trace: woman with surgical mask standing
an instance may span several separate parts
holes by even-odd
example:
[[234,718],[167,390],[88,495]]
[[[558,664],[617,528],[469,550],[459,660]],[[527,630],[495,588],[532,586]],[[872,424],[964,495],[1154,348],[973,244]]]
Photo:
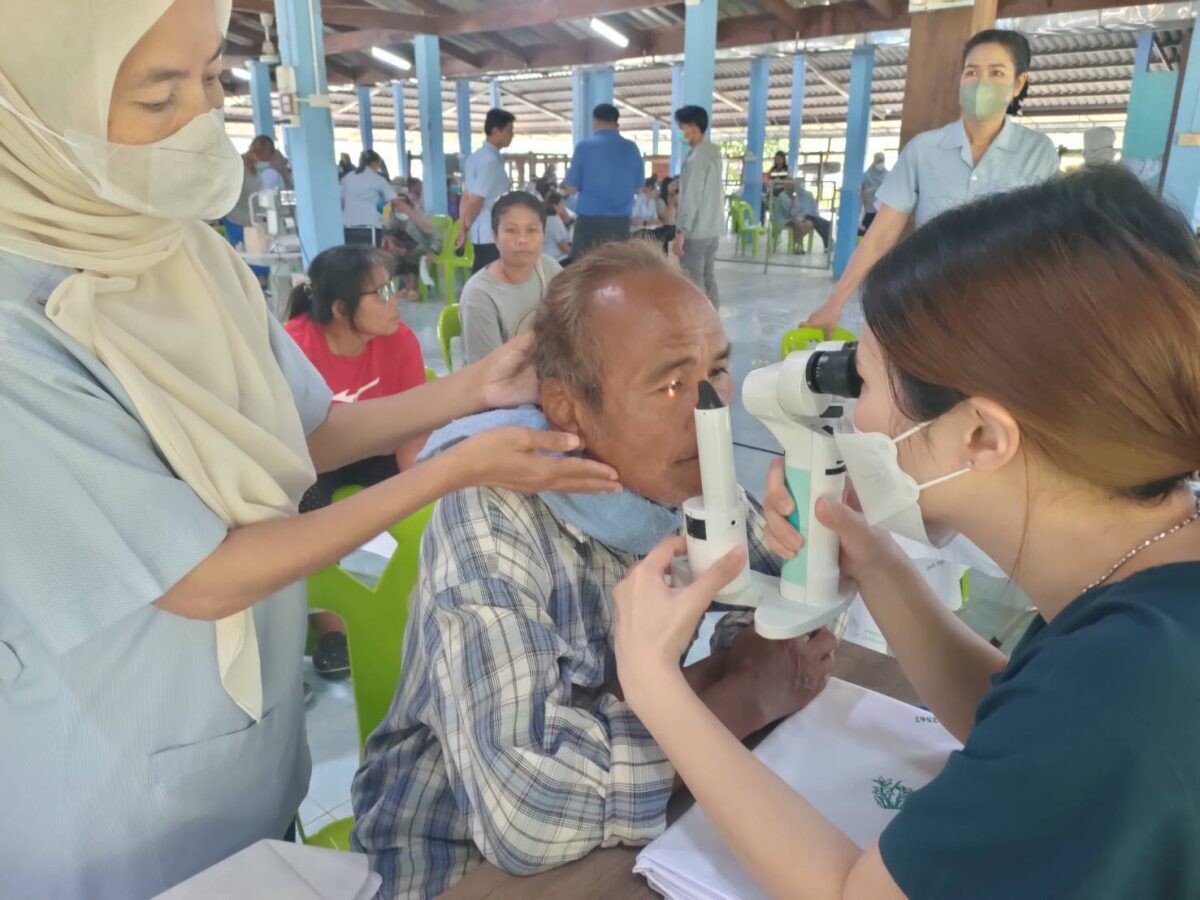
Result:
[[[840,570],[854,579],[907,679],[941,724],[963,743],[932,781],[909,796],[875,841],[862,848],[761,763],[715,720],[680,676],[678,662],[715,592],[734,577],[746,560],[730,555],[688,588],[673,591],[662,579],[683,540],[664,542],[615,589],[615,651],[623,694],[731,848],[772,897],[857,900],[960,898],[1108,900],[1200,898],[1200,502],[1200,358],[1200,250],[1186,222],[1121,169],[1106,167],[985,199],[947,213],[897,246],[868,276],[862,295],[868,329],[856,353],[862,387],[852,417],[857,430],[836,435],[858,502],[821,499],[815,516],[840,539]],[[1031,600],[1038,613],[1008,658],[947,609],[885,529],[934,542],[958,530],[996,560]],[[794,506],[779,465],[769,474],[765,508],[769,546],[782,557],[795,557],[804,541],[787,519]]]
[[977,33],[964,46],[959,92],[962,117],[947,126],[917,135],[905,146],[894,169],[886,177],[875,195],[876,215],[826,302],[803,323],[833,333],[843,309],[874,264],[898,242],[911,220],[918,228],[941,212],[985,195],[1038,183],[1059,172],[1059,157],[1050,137],[1012,121],[1028,92],[1032,52],[1027,39],[1019,32],[993,29]]
[[19,0],[0,0],[0,20],[22,24],[0,30],[0,675],[0,894],[17,897],[143,897],[153,895],[259,839],[284,837],[307,788],[309,771],[300,670],[307,616],[302,580],[452,488],[483,483],[532,490],[609,490],[616,474],[596,463],[543,456],[577,446],[571,437],[514,430],[482,436],[329,508],[297,516],[297,501],[320,472],[388,451],[452,418],[486,408],[532,402],[537,392],[521,345],[510,345],[476,365],[394,397],[334,405],[327,385],[269,312],[260,288],[232,247],[204,222],[226,214],[238,197],[245,165],[222,128],[219,71],[230,0],[57,0],[30,17]]

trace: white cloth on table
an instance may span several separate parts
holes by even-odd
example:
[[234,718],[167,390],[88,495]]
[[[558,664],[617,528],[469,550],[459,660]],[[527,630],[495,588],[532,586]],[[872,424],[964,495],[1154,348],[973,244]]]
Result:
[[158,896],[160,900],[285,900],[367,900],[375,896],[382,881],[379,875],[371,872],[365,855],[272,840],[261,840]]
[[[950,753],[961,745],[926,711],[834,678],[823,693],[806,708],[785,721],[755,749],[755,755],[860,846],[868,846],[881,834],[910,792],[923,787],[939,773]],[[673,900],[765,900],[769,895],[741,865],[719,835],[705,811],[696,805],[638,855],[634,871],[645,876],[653,889]]]

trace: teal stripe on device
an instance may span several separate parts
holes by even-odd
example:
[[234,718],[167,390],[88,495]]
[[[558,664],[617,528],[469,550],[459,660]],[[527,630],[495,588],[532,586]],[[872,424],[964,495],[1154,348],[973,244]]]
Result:
[[807,555],[808,551],[807,538],[809,527],[809,517],[811,486],[811,474],[809,470],[787,466],[785,470],[785,479],[789,492],[794,500],[795,508],[788,521],[807,539],[805,545],[797,556],[783,564],[781,575],[782,580],[804,587],[807,582]]

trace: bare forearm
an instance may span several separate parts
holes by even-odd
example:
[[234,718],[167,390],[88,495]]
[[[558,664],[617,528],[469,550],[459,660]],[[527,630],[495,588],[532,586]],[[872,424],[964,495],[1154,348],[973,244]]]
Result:
[[455,472],[450,457],[441,456],[324,509],[233,529],[215,551],[155,602],[161,609],[189,618],[214,620],[239,612],[293,583],[337,561],[390,526],[444,494],[461,486],[462,475]]
[[484,198],[476,195],[468,195],[463,198],[460,208],[460,215],[461,227],[465,230],[469,229],[474,223],[482,211],[484,204]]
[[393,453],[409,439],[429,432],[452,420],[475,412],[482,408],[481,374],[477,368],[469,366],[460,371],[388,397],[351,403],[334,403],[325,421],[308,437],[308,449],[318,472],[328,472],[365,458]]
[[772,722],[765,716],[749,682],[735,677],[720,677],[705,687],[695,691],[695,695],[716,720],[740,742]]
[[845,271],[835,286],[828,302],[837,306],[840,310],[857,289],[875,264],[897,243],[907,224],[907,216],[889,208],[890,215],[880,214],[854,251]]
[[855,844],[746,749],[721,720],[719,714],[678,680],[669,686],[657,685],[639,714],[678,772],[734,853],[773,896],[804,898],[841,898],[846,880],[861,852]]
[[941,602],[927,583],[910,563],[891,567],[874,578],[860,582],[860,588],[869,609],[905,674],[922,700],[952,734],[964,742],[971,729],[978,705],[991,686],[991,680],[1006,664],[1005,655],[976,634]]

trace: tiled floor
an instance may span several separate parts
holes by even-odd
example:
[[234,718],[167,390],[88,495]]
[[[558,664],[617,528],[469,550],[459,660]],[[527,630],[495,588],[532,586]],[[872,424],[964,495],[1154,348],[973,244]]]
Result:
[[[777,360],[780,336],[822,303],[833,284],[828,270],[773,267],[764,275],[762,263],[726,262],[718,262],[717,273],[721,296],[720,315],[733,347],[733,375],[739,385],[750,370]],[[357,764],[357,732],[351,691],[347,683],[333,684],[322,681],[309,669],[306,677],[315,692],[307,717],[313,769],[309,795],[301,809],[301,822],[310,834],[333,820],[350,815],[349,789]],[[741,483],[752,492],[761,493],[768,464],[779,448],[763,425],[736,406],[733,416],[735,462]],[[991,627],[991,620],[1009,622],[1012,608],[1023,601],[1012,591],[1006,592],[1001,580],[972,576],[972,606],[980,618],[979,631]],[[427,364],[443,375],[446,370],[437,340],[436,321],[443,304],[435,301],[403,305],[402,316],[419,338]],[[824,259],[806,256],[804,261]],[[858,322],[846,322],[854,330]]]

